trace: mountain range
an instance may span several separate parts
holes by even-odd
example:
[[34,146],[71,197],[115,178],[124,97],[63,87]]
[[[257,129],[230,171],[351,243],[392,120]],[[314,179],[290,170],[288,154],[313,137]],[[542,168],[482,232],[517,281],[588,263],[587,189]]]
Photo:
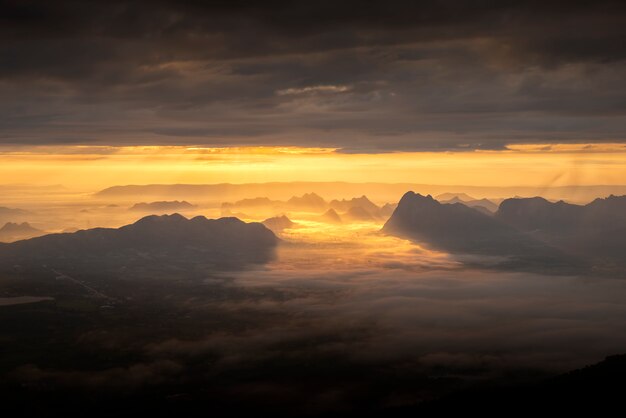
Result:
[[539,197],[506,199],[500,205],[495,215],[496,219],[530,235],[573,254],[584,257],[590,257],[600,261],[626,265],[626,201],[626,196],[611,196],[604,198],[599,198],[586,205],[578,205],[567,203],[563,201],[551,202]]
[[471,198],[466,200],[457,196],[447,199],[436,199],[441,203],[460,203],[473,208],[481,211],[487,214],[491,214],[497,211],[498,205],[490,200],[485,198],[483,199],[475,199]]
[[460,203],[441,203],[431,197],[409,192],[404,195],[395,211],[383,228],[384,232],[421,241],[451,253],[505,256],[528,262],[555,266],[564,264],[581,269],[581,264],[587,264],[595,269],[626,265],[626,260],[623,255],[626,248],[626,196],[612,196],[597,199],[586,205],[575,205],[561,201],[551,202],[540,197],[505,199],[492,217]]
[[232,215],[240,211],[249,212],[254,211],[264,213],[278,213],[286,211],[297,211],[323,213],[319,218],[322,222],[338,223],[343,219],[351,221],[373,221],[389,216],[396,206],[387,204],[381,208],[369,200],[365,195],[350,199],[334,200],[327,202],[320,196],[314,193],[307,193],[301,196],[294,196],[286,201],[272,200],[266,197],[248,198],[233,202],[226,202],[222,204],[222,214]]
[[158,201],[147,203],[143,202],[134,204],[129,210],[136,211],[151,212],[153,213],[182,211],[187,210],[191,210],[196,207],[190,203],[186,201],[179,201]]
[[0,262],[9,262],[15,264],[33,262],[43,262],[53,265],[61,263],[72,265],[88,262],[104,263],[108,265],[121,266],[133,263],[143,264],[152,263],[210,264],[219,267],[236,268],[249,263],[264,263],[273,257],[273,251],[279,241],[277,237],[261,223],[245,223],[236,218],[208,219],[202,216],[188,219],[179,214],[158,216],[154,215],[145,217],[132,224],[117,228],[99,228],[83,230],[72,233],[51,234],[13,243],[0,245]]

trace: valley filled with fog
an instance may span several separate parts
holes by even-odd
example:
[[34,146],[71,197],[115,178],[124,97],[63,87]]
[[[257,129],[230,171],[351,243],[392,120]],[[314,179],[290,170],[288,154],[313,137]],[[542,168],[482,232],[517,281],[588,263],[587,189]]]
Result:
[[[516,208],[504,214],[502,198],[477,198],[461,192],[443,192],[434,198],[408,193],[397,202],[351,195],[329,199],[309,190],[293,196],[251,196],[225,201],[176,195],[105,198],[91,194],[51,193],[40,198],[10,201],[3,215],[14,233],[28,235],[0,246],[0,306],[3,346],[8,347],[0,363],[3,387],[18,403],[36,394],[45,403],[81,392],[94,402],[122,406],[139,396],[165,406],[210,403],[224,409],[250,408],[317,413],[340,411],[357,402],[364,409],[389,410],[413,406],[471,388],[504,382],[523,384],[599,362],[608,355],[626,352],[626,272],[610,251],[585,259],[576,255],[577,247],[562,246],[551,229],[527,231],[505,218],[532,208],[532,219],[547,220],[553,211],[567,211],[588,237],[597,232],[610,237],[594,214],[601,209],[601,218],[621,222],[623,198],[597,199],[587,206],[529,199],[503,200]],[[39,232],[19,229],[24,222]],[[437,231],[453,241],[437,239]]]

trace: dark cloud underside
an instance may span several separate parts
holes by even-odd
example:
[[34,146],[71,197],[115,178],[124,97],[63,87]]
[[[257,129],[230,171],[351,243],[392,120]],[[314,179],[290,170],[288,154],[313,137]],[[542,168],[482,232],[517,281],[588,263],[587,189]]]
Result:
[[10,144],[44,144],[89,143],[130,145],[135,144],[280,145],[332,146],[351,151],[374,151],[467,148],[499,148],[515,142],[563,142],[626,141],[626,44],[626,7],[623,2],[391,1],[242,2],[238,1],[59,1],[3,1],[0,16],[0,142]]

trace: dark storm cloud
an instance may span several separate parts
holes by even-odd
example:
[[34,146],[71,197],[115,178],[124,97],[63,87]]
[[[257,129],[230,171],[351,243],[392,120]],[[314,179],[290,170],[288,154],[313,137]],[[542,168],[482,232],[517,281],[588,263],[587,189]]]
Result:
[[348,151],[386,151],[404,149],[495,148],[514,142],[625,141],[626,95],[622,90],[626,77],[626,9],[621,2],[409,2],[393,1],[347,2],[139,1],[65,1],[3,1],[0,23],[0,141],[4,143],[200,144],[223,145],[260,144],[335,146]]

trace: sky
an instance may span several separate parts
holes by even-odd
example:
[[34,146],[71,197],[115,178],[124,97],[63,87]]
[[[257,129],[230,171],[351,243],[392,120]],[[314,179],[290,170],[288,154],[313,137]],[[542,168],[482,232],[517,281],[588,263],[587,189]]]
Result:
[[[456,182],[469,155],[479,155],[471,164],[483,166],[485,155],[494,155],[493,164],[530,144],[541,144],[546,156],[555,156],[555,165],[563,164],[563,154],[553,152],[557,146],[600,144],[601,158],[586,157],[614,177],[593,176],[593,183],[612,184],[622,175],[623,146],[626,142],[626,6],[620,1],[497,1],[315,1],[123,1],[8,1],[3,1],[0,19],[0,163],[12,170],[10,178],[3,174],[3,184],[28,180],[13,163],[15,150],[38,155],[28,162],[33,169],[30,176],[40,178],[61,155],[83,153],[86,146],[104,161],[138,147],[228,148],[244,160],[261,147],[270,147],[279,156],[284,149],[300,149],[301,160],[295,177],[306,180],[314,173],[308,156],[311,149],[321,149],[349,173],[331,170],[335,179],[346,180],[365,175],[354,166],[377,156],[374,164],[394,167],[389,174],[371,172],[389,181],[417,174],[399,171],[412,154],[418,165],[430,158],[433,166],[448,161],[447,175],[434,168],[426,177]],[[292,159],[268,175],[240,164],[201,179],[241,182],[251,178],[272,179],[294,173]],[[192,163],[184,175],[178,173],[182,159],[167,160],[171,179],[200,180]],[[548,182],[558,174],[551,167],[538,178],[525,170],[510,179]],[[158,162],[148,150],[142,164],[158,178]],[[82,163],[72,161],[66,175],[75,179]],[[122,165],[102,171],[117,182]],[[487,170],[467,180],[482,182]],[[568,158],[568,164],[578,167],[579,158]],[[41,165],[41,153],[48,155]]]
[[623,185],[626,178],[626,144],[590,144],[551,145],[541,144],[512,147],[506,150],[448,151],[437,151],[345,154],[329,148],[279,147],[235,147],[207,148],[175,146],[96,147],[92,146],[36,146],[7,149],[0,157],[0,176],[6,183],[43,185],[60,184],[77,190],[92,191],[117,184],[175,184],[258,183],[296,181],[323,182],[345,181],[349,182],[410,183],[440,185],[481,185],[502,187],[527,186],[553,187],[560,186]]

